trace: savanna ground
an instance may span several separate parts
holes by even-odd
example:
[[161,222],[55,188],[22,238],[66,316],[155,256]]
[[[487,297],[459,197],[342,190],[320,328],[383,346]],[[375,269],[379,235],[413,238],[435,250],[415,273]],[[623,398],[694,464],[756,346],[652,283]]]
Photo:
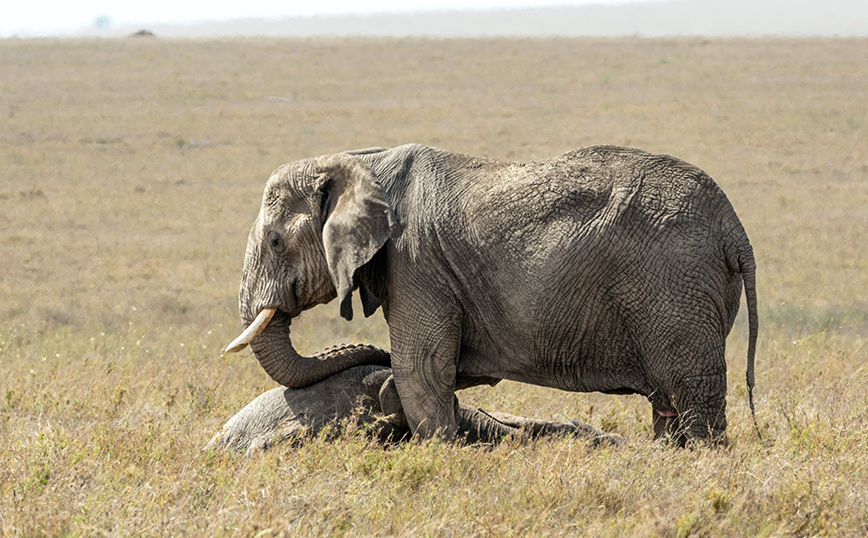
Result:
[[[0,528],[3,536],[360,536],[364,535],[437,536],[795,536],[868,534],[868,116],[868,40],[271,40],[183,41],[123,40],[0,40]],[[585,420],[630,439],[626,448],[593,450],[582,440],[557,440],[481,449],[431,443],[376,450],[356,435],[250,458],[200,450],[226,419],[273,385],[249,352],[222,357],[220,350],[239,330],[236,296],[246,239],[270,170],[287,161],[352,148],[412,142],[507,159],[536,159],[593,143],[623,144],[675,155],[706,169],[726,191],[752,239],[758,260],[761,327],[757,363],[757,414],[764,441],[759,441],[749,416],[744,378],[747,326],[742,314],[728,342],[730,447],[678,450],[651,441],[649,403],[638,397],[575,394],[512,383],[460,393],[463,403],[540,418]],[[294,341],[307,353],[343,340],[389,345],[382,317],[344,323],[333,304],[309,311],[293,324]]]

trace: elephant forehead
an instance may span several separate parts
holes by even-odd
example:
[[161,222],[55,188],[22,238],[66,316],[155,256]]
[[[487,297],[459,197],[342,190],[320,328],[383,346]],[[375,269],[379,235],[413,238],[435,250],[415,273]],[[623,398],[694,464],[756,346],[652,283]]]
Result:
[[269,181],[264,192],[262,205],[264,209],[275,211],[279,211],[293,207],[300,210],[308,208],[310,193],[300,182],[284,181],[273,182]]
[[261,214],[262,222],[267,226],[281,223],[282,227],[290,227],[295,220],[310,216],[314,206],[314,202],[310,192],[305,192],[300,188],[287,182],[268,184],[264,193]]
[[304,214],[309,216],[313,206],[313,202],[310,196],[303,197],[293,196],[286,193],[276,192],[267,197],[263,200],[262,211],[262,217],[266,223],[275,220],[289,221],[295,216]]
[[270,205],[280,203],[287,200],[297,200],[305,198],[311,193],[316,175],[312,160],[285,164],[274,171],[266,183],[263,198],[263,205]]
[[309,212],[303,207],[292,207],[300,204],[293,204],[289,206],[279,206],[265,211],[262,217],[263,229],[277,229],[282,230],[290,236],[303,233],[309,227],[312,218]]

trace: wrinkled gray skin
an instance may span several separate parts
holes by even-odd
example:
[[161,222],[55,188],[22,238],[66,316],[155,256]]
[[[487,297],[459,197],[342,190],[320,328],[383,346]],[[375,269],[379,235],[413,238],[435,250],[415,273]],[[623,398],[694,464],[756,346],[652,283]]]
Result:
[[[294,389],[279,387],[262,394],[229,420],[204,448],[214,450],[227,449],[249,455],[283,442],[299,442],[316,435],[327,425],[339,426],[348,420],[355,424],[367,426],[369,433],[384,444],[410,438],[410,429],[403,420],[400,403],[389,368],[373,365],[362,365],[343,370],[307,387]],[[588,439],[595,445],[623,446],[623,437],[606,433],[594,427],[574,420],[568,423],[544,421],[519,417],[503,413],[488,413],[457,404],[458,437],[466,442],[491,444],[506,439],[534,438],[547,435],[571,435]]]
[[743,283],[749,312],[748,386],[752,389],[757,326],[754,255],[747,236],[726,195],[704,171],[673,157],[613,146],[584,147],[546,161],[508,162],[459,154],[421,145],[407,145],[389,149],[360,150],[290,163],[277,169],[266,184],[261,210],[249,234],[240,292],[240,313],[245,327],[265,308],[279,309],[267,328],[250,343],[257,358],[273,380],[288,387],[303,387],[354,364],[369,362],[370,349],[326,359],[298,356],[289,339],[289,323],[304,310],[338,297],[343,318],[352,319],[351,293],[358,289],[366,317],[381,307],[389,327],[394,378],[410,427],[415,434],[455,439],[460,426],[453,402],[456,388],[507,379],[572,391],[646,395],[651,404],[655,436],[724,440],[726,381],[725,341],[737,314]]

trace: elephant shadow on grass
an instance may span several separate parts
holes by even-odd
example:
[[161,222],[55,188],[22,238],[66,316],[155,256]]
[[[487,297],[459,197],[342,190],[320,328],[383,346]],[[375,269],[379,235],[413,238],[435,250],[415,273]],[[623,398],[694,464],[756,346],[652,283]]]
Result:
[[[207,444],[205,450],[227,450],[252,455],[279,444],[298,445],[327,431],[334,440],[348,430],[363,429],[373,442],[382,446],[411,439],[411,431],[404,418],[390,368],[377,365],[360,365],[336,373],[312,385],[301,388],[277,387],[262,394],[233,416]],[[556,422],[521,417],[503,413],[490,413],[459,404],[455,402],[459,426],[458,441],[475,445],[491,445],[507,439],[522,440],[548,436],[587,438],[593,445],[624,446],[623,438],[578,421]]]

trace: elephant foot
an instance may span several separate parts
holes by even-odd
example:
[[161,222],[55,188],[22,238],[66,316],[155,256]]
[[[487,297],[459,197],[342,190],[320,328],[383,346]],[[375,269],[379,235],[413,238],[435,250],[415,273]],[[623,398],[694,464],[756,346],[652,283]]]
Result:
[[411,440],[411,433],[409,428],[397,426],[393,423],[389,421],[388,417],[384,417],[378,419],[372,423],[369,431],[373,432],[372,438],[376,439],[379,444],[385,446],[395,445]]
[[398,412],[387,415],[381,419],[382,421],[390,424],[395,428],[409,430],[410,428],[403,411]]

